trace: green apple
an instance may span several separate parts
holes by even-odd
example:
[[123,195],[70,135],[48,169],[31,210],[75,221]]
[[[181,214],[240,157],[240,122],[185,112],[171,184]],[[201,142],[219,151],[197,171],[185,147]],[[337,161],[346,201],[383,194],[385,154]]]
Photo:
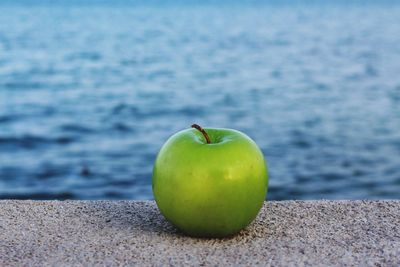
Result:
[[261,208],[266,197],[268,182],[267,168],[261,151],[253,140],[243,133],[236,130],[220,128],[202,128],[194,123],[192,128],[180,131],[168,139],[159,152],[154,165],[152,181],[152,187],[156,203],[162,214],[174,225],[183,232],[191,236],[204,237],[223,237],[237,233],[253,221]]

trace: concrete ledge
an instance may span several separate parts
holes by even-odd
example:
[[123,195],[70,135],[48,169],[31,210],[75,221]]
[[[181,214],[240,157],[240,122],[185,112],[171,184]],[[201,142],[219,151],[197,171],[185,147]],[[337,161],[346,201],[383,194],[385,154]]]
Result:
[[0,202],[0,266],[87,266],[100,265],[104,266],[131,265],[145,266],[154,265],[203,265],[222,266],[243,265],[247,266],[258,265],[266,266],[297,265],[303,266],[316,265],[400,266],[400,201],[299,201],[267,202],[255,222],[235,237],[224,239],[200,239],[183,236],[161,217],[153,201],[25,201],[5,200]]

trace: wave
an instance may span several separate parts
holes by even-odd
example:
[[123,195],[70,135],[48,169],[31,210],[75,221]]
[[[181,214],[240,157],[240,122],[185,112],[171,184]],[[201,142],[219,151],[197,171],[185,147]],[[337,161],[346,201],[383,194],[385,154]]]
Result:
[[32,149],[46,146],[51,145],[67,145],[72,143],[78,140],[78,137],[68,136],[60,136],[49,138],[41,136],[31,135],[24,135],[22,136],[0,136],[0,149],[3,149],[7,147],[17,147],[27,149]]

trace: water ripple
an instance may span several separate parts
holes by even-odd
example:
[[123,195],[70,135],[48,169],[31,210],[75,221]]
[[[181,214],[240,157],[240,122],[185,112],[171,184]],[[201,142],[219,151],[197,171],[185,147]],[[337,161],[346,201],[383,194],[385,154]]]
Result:
[[210,5],[206,8],[186,5],[178,9],[162,7],[144,8],[137,7],[117,8],[111,7],[82,8],[66,7],[0,7],[0,198],[74,199],[150,199],[152,166],[159,148],[172,133],[188,127],[195,122],[205,126],[234,128],[245,132],[257,142],[267,158],[270,176],[269,199],[312,199],[399,198],[400,186],[400,77],[398,73],[400,69],[400,9],[377,4],[353,6],[342,5],[334,8],[312,7],[247,6],[243,8]]

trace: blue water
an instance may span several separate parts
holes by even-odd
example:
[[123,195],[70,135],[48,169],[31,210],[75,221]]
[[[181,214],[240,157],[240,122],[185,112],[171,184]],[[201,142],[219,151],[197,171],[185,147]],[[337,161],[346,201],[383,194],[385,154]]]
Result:
[[269,199],[321,199],[400,198],[400,7],[391,5],[278,6],[272,5],[247,6],[208,5],[101,6],[0,6],[0,198],[43,199],[152,199],[151,184],[152,165],[158,150],[170,135],[196,122],[204,126],[234,128],[245,132],[258,143],[267,158],[270,176]]

